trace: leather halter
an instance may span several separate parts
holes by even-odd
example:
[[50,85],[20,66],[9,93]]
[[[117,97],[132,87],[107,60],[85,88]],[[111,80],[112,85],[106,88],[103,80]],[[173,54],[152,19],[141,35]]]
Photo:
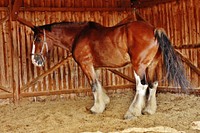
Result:
[[36,55],[41,57],[44,63],[44,58],[43,53],[45,46],[46,48],[46,52],[48,52],[48,45],[46,39],[46,33],[44,28],[43,30],[44,38],[41,51],[39,52],[41,53],[35,53],[35,41],[37,37],[34,38],[32,51],[31,55],[33,56]]

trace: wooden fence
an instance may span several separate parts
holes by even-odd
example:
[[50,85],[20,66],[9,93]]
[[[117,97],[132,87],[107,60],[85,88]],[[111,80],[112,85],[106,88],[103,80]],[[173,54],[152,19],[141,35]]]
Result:
[[[50,52],[50,56],[46,64],[43,68],[38,68],[33,66],[30,59],[31,49],[32,32],[30,28],[23,25],[16,21],[8,20],[0,25],[0,98],[13,98],[17,100],[21,97],[29,97],[47,95],[79,93],[85,93],[89,91],[90,87],[85,76],[81,70],[77,65],[72,58],[67,58],[70,54],[64,50],[56,47]],[[166,31],[173,43],[175,47],[181,54],[188,78],[196,90],[197,94],[200,91],[196,89],[200,86],[200,69],[199,71],[200,61],[199,57],[200,53],[199,47],[200,41],[200,10],[197,4],[199,0],[182,0],[182,1],[156,5],[152,7],[138,9],[141,14],[148,22],[157,27],[163,27]],[[79,2],[73,4],[73,1],[65,0],[67,1],[55,4],[50,1],[40,1],[40,3],[35,3],[31,0],[28,0],[22,3],[25,7],[30,6],[30,8],[20,8],[19,16],[24,19],[31,22],[36,25],[40,25],[64,21],[73,21],[77,22],[84,21],[94,21],[100,23],[105,26],[113,26],[132,13],[132,9],[129,6],[127,9],[127,2],[124,7],[118,7],[122,1],[118,0],[118,4],[113,0],[100,3],[90,2],[89,6],[84,6],[86,1],[82,1],[82,5],[75,5]],[[107,89],[124,89],[133,87],[133,83],[121,77],[126,75],[132,79],[133,77],[133,71],[131,66],[126,66],[128,67],[117,69],[119,71],[109,71],[105,69],[101,69],[99,76],[103,86]],[[168,85],[167,81],[162,81],[165,74],[162,69],[162,63],[160,63],[157,68],[157,76],[159,81],[160,91],[168,90]],[[6,17],[8,11],[4,8],[0,8],[0,20]],[[65,2],[68,2],[68,9],[65,5]],[[10,3],[3,3],[5,6]],[[112,10],[107,7],[113,7]],[[55,8],[51,8],[53,4]],[[176,91],[171,89],[170,89],[170,91]]]

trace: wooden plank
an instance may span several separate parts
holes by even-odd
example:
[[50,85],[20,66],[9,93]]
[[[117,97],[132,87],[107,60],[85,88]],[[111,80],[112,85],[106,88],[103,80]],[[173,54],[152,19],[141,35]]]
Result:
[[22,84],[23,85],[27,83],[27,77],[28,79],[27,74],[27,69],[28,71],[27,66],[27,61],[26,63],[27,59],[26,61],[27,56],[30,56],[25,53],[27,52],[26,45],[27,47],[25,40],[26,35],[25,28],[24,26],[20,25],[20,30],[21,28],[20,33],[20,38],[21,52],[20,51],[21,55],[21,70],[22,68],[21,74],[22,78],[21,76]]
[[10,94],[7,93],[5,94],[0,94],[0,99],[2,99],[13,98],[13,94],[8,93]]
[[1,63],[2,72],[3,72],[1,76],[2,76],[4,82],[1,82],[0,84],[2,84],[2,85],[7,87],[9,90],[7,91],[12,91],[12,79],[11,77],[12,73],[11,75],[12,72],[10,68],[11,68],[10,64],[11,60],[11,58],[9,46],[10,45],[8,39],[6,39],[11,37],[8,35],[9,29],[7,26],[9,26],[5,24],[3,27],[4,27],[3,30],[3,36],[2,36],[3,38],[2,39],[3,43],[2,43],[4,50],[3,48],[4,53],[3,51],[4,55],[3,58],[4,58]]
[[22,0],[15,0],[14,3],[12,10],[11,15],[12,20],[15,21],[17,19],[19,10],[21,5],[22,5]]
[[18,46],[17,35],[17,24],[16,22],[12,22],[12,34],[11,34],[13,37],[12,41],[13,47],[13,56],[12,54],[13,62],[13,87],[14,101],[18,101],[19,99],[19,75],[18,77],[19,73],[19,63],[18,58],[19,54],[18,56],[18,51],[17,51],[18,49],[17,44]]
[[[195,3],[196,7],[195,5],[196,11],[196,18],[195,16],[197,24],[196,25],[196,32],[197,34],[196,33],[197,38],[197,42],[200,43],[200,34],[199,36],[200,32],[200,20],[199,22],[200,18],[200,5],[199,0],[195,0]],[[197,63],[197,67],[200,68],[200,49],[197,49],[197,58],[198,56]],[[198,84],[199,82],[198,86],[200,86],[200,76],[198,76]]]
[[[132,11],[133,9],[129,7],[128,8],[124,7],[117,8],[115,7],[104,7],[100,8],[98,7],[94,8],[86,7],[88,8],[80,7],[82,8],[77,7],[73,8],[74,7],[67,7],[69,8],[63,7],[58,8],[60,7],[22,7],[18,10],[23,11],[28,11],[33,12],[35,11],[42,12],[46,11],[51,12],[69,12],[67,11],[76,12],[80,12],[91,11],[89,12],[97,11],[101,11],[99,12],[106,11]],[[7,8],[2,8],[2,10],[4,10]]]
[[[18,89],[22,86],[22,72],[21,59],[22,61],[21,55],[22,51],[21,53],[21,47],[23,47],[19,44],[21,43],[20,40],[21,42],[20,31],[21,31],[20,28],[20,24],[18,23],[16,23],[16,33],[17,31],[16,35],[16,39],[17,43],[16,42],[17,47],[16,51],[18,56],[17,59],[18,57],[18,65],[17,63],[18,67],[18,83],[19,81],[18,85],[19,83],[19,88]],[[20,90],[18,90],[18,94],[19,92],[20,94]]]
[[4,58],[5,52],[5,47],[4,49],[5,44],[4,46],[3,31],[3,27],[4,26],[0,25],[0,39],[1,37],[0,42],[0,65],[1,63],[0,68],[0,85],[5,85],[6,83],[6,77],[5,79],[6,75],[6,67],[5,62],[6,64],[5,60],[5,56]]

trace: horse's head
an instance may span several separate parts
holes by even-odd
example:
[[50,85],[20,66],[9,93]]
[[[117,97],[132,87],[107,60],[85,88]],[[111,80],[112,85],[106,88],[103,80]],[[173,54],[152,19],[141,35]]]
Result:
[[32,62],[35,66],[39,66],[40,67],[44,66],[46,57],[48,53],[49,50],[53,47],[52,42],[47,36],[48,30],[35,28],[34,30],[33,28],[34,34],[34,39],[32,43],[32,51],[31,56]]

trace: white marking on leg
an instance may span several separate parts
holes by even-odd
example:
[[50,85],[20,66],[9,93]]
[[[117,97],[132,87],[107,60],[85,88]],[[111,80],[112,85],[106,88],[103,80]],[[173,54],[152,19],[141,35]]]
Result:
[[143,108],[145,107],[146,93],[146,92],[148,85],[143,85],[142,86],[141,81],[138,75],[134,72],[134,74],[136,81],[136,93],[134,99],[124,117],[126,119],[128,119],[133,118],[141,115],[142,113]]
[[102,87],[100,83],[99,82],[98,80],[96,83],[96,89],[94,93],[93,91],[94,99],[94,105],[91,109],[92,112],[95,113],[101,113],[105,110],[106,104],[108,104],[110,101],[109,97],[107,96]]
[[147,105],[145,109],[143,111],[144,114],[154,114],[156,111],[157,107],[156,96],[156,92],[158,84],[157,80],[156,82],[153,83],[153,87],[151,88],[149,88],[149,96],[147,101]]

